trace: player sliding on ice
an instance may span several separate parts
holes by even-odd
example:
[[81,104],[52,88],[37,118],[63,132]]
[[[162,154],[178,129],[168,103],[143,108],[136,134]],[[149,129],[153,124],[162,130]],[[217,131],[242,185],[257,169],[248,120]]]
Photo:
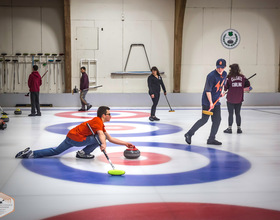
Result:
[[100,106],[97,111],[97,117],[95,117],[91,120],[84,122],[70,130],[67,135],[66,138],[58,147],[32,151],[29,147],[24,150],[19,152],[14,158],[39,158],[57,155],[67,150],[72,147],[79,147],[86,146],[82,150],[78,151],[76,155],[77,158],[90,159],[94,158],[94,155],[90,154],[92,152],[99,146],[98,142],[92,134],[90,130],[87,125],[87,123],[89,124],[96,136],[101,142],[101,146],[100,147],[101,151],[106,150],[106,138],[110,142],[119,145],[124,145],[129,148],[133,148],[135,146],[130,143],[120,140],[111,136],[105,129],[104,122],[109,122],[111,118],[110,108],[106,106]]

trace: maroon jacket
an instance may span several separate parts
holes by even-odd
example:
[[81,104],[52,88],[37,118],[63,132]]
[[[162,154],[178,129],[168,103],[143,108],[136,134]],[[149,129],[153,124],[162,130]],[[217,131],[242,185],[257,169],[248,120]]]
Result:
[[88,76],[85,71],[84,74],[83,72],[80,80],[80,90],[84,90],[89,88],[89,81]]
[[40,91],[40,87],[42,84],[42,80],[40,75],[38,71],[33,71],[29,76],[28,81],[28,85],[30,93],[31,92],[38,92]]
[[227,91],[228,89],[227,97],[227,101],[230,103],[234,104],[238,104],[243,102],[244,92],[244,87],[250,87],[250,83],[249,80],[242,75],[234,77],[228,77],[225,85],[224,90]]

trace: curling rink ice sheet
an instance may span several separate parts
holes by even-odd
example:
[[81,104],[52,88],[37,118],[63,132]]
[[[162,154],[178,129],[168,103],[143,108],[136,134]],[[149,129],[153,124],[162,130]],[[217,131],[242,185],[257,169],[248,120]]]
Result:
[[[14,211],[2,218],[10,220],[65,219],[139,219],[144,220],[169,219],[173,220],[190,219],[280,219],[280,107],[243,107],[241,111],[243,134],[237,134],[235,120],[232,134],[222,133],[227,127],[228,111],[222,106],[222,120],[216,139],[222,142],[222,146],[206,145],[211,127],[211,119],[193,135],[191,145],[186,144],[184,135],[201,116],[201,108],[175,108],[175,112],[169,112],[167,108],[158,108],[156,115],[162,120],[153,123],[148,120],[150,108],[111,108],[112,119],[104,125],[112,136],[134,144],[141,152],[139,159],[126,159],[123,155],[125,147],[108,143],[107,152],[116,169],[126,170],[125,176],[110,176],[107,172],[112,168],[99,148],[93,152],[96,158],[89,160],[75,158],[78,147],[74,147],[55,157],[22,160],[14,158],[17,153],[28,146],[33,150],[58,146],[65,138],[68,131],[75,126],[96,116],[96,107],[87,112],[79,112],[74,108],[42,108],[42,117],[28,117],[30,108],[22,108],[22,115],[14,115],[14,108],[3,109],[9,114],[8,128],[0,131],[0,192],[13,198],[15,204]],[[6,202],[2,201],[0,208]]]

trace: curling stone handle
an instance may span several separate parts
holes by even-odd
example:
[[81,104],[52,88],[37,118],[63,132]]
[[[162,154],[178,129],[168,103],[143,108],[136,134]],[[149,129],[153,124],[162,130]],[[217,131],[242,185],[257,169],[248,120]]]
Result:
[[131,145],[126,148],[130,149],[134,149],[135,147],[135,145]]

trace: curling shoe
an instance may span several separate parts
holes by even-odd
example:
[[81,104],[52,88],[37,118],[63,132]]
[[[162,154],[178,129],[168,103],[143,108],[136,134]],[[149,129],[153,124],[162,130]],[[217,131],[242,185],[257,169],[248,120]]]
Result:
[[242,132],[241,128],[238,128],[237,131],[238,134],[241,134]]
[[149,117],[150,122],[151,121],[154,121],[154,118],[153,117]]
[[222,145],[222,143],[214,139],[208,139],[207,142],[207,144],[214,145]]
[[76,154],[76,158],[87,159],[93,159],[95,156],[91,154],[87,154],[82,150],[78,151]]
[[232,134],[232,129],[230,128],[226,128],[228,129],[224,130],[224,133]]
[[153,117],[154,121],[160,121],[160,119],[155,116]]
[[185,136],[185,141],[189,144],[191,144],[191,136],[193,136],[188,133],[187,133],[183,136]]
[[92,106],[92,105],[88,105],[87,108],[87,112]]
[[31,149],[29,147],[25,149],[26,150],[21,151],[17,154],[16,154],[15,158],[29,158],[32,153],[33,153]]

